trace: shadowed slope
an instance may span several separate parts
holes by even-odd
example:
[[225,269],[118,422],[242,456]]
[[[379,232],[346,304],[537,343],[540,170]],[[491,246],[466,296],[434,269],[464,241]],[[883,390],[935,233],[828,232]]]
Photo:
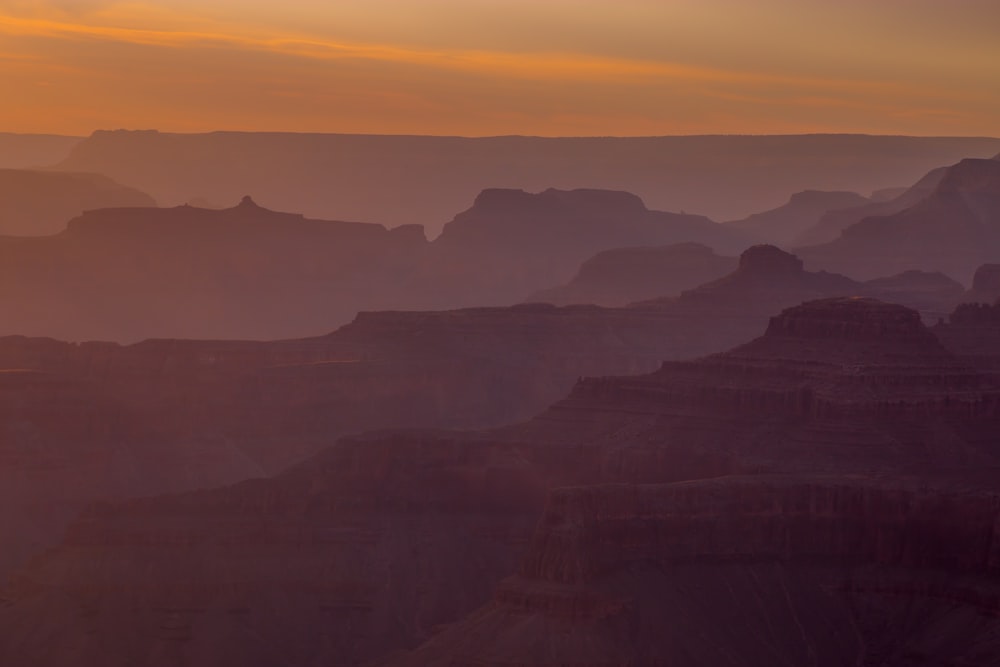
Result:
[[87,210],[100,208],[154,206],[154,200],[144,193],[120,185],[108,178],[95,174],[0,169],[0,234],[22,236],[41,236],[61,231],[66,227],[66,222]]
[[[11,661],[27,654],[40,655],[39,665],[59,664],[72,654],[77,664],[123,665],[140,658],[151,664],[267,665],[280,656],[297,663],[374,661],[428,638],[439,624],[452,621],[489,599],[489,592],[527,553],[521,584],[501,587],[495,604],[413,657],[417,664],[482,663],[546,664],[593,659],[604,664],[648,656],[627,653],[638,628],[672,618],[688,618],[691,632],[662,634],[665,643],[679,637],[697,650],[699,633],[711,633],[736,656],[753,636],[733,637],[703,623],[721,603],[734,622],[760,604],[785,606],[761,617],[791,642],[863,617],[822,592],[843,570],[823,570],[825,559],[855,553],[836,549],[840,535],[886,535],[886,548],[873,563],[890,571],[861,583],[910,585],[909,568],[937,567],[934,579],[905,594],[935,612],[932,584],[949,596],[961,590],[964,560],[918,561],[923,549],[896,554],[891,544],[920,545],[905,517],[932,507],[944,530],[962,530],[951,518],[979,506],[923,493],[911,504],[892,484],[812,481],[819,475],[921,475],[938,479],[948,493],[974,483],[1000,462],[994,439],[1000,415],[1000,384],[951,356],[908,309],[865,299],[834,299],[795,306],[774,319],[763,337],[734,351],[691,362],[671,362],[649,376],[584,380],[569,397],[527,424],[473,434],[419,433],[374,434],[349,440],[277,477],[212,491],[95,507],[70,529],[67,541],[20,572],[0,614],[0,655]],[[548,488],[604,482],[668,482],[727,474],[768,475],[733,486],[724,480],[685,491],[643,491],[642,498],[684,497],[675,526],[706,526],[688,535],[690,568],[672,572],[669,533],[638,513],[638,532],[616,532],[595,542],[586,536],[606,525],[603,500],[582,503],[561,532],[559,514],[548,514],[529,553],[525,548]],[[761,566],[719,566],[711,549],[728,553],[727,531],[715,532],[706,512],[728,496],[749,515],[732,538]],[[887,607],[893,633],[907,630],[898,603],[874,595],[870,608]],[[784,563],[796,544],[810,545],[819,560]],[[823,645],[806,639],[777,646],[772,656],[800,656],[795,647]],[[709,592],[702,598],[669,594],[682,580]],[[545,583],[550,572],[589,572],[581,579]],[[38,646],[57,624],[64,639]],[[566,536],[543,548],[548,530]],[[638,575],[618,575],[620,558]],[[809,532],[812,511],[827,517]],[[876,645],[864,634],[855,641],[869,649]],[[777,596],[784,581],[793,603]],[[769,481],[776,474],[790,475],[786,484]]]
[[984,160],[966,159],[946,170],[933,192],[909,208],[888,216],[868,218],[844,230],[840,237],[828,244],[799,249],[799,253],[808,264],[842,272],[858,278],[869,278],[882,274],[914,269],[941,271],[961,281],[969,282],[976,268],[984,263],[1000,261],[1000,160]]

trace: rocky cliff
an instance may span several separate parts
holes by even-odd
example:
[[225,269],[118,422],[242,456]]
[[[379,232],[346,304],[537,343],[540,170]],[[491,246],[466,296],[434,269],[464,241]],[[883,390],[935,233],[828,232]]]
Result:
[[[1000,418],[1000,383],[948,352],[910,309],[866,299],[832,299],[790,308],[774,318],[762,337],[732,351],[689,362],[672,362],[645,376],[582,380],[566,400],[523,424],[470,433],[396,432],[353,437],[279,475],[222,489],[94,507],[74,524],[62,545],[35,559],[13,579],[0,619],[0,657],[15,662],[25,655],[41,656],[36,664],[124,665],[142,658],[153,664],[265,665],[282,656],[300,663],[379,661],[395,649],[412,649],[478,606],[497,600],[410,657],[418,664],[467,664],[473,654],[486,664],[610,664],[675,659],[678,646],[710,665],[721,650],[737,656],[793,662],[813,649],[832,664],[863,649],[869,657],[917,651],[940,663],[974,654],[941,652],[939,644],[915,645],[916,638],[949,626],[948,647],[967,637],[989,650],[990,624],[962,625],[980,607],[946,616],[938,600],[967,600],[962,578],[981,596],[984,559],[998,502],[977,499],[1000,463],[994,440]],[[753,478],[635,491],[557,491],[527,548],[549,488],[603,484],[661,484],[730,475]],[[857,597],[829,585],[866,587]],[[58,626],[64,639],[38,644]],[[646,632],[663,635],[659,640],[631,642]],[[523,562],[519,579],[498,583]],[[775,650],[762,654],[761,637]]]
[[[0,368],[10,394],[0,413],[0,500],[0,521],[12,521],[1,533],[7,548],[0,556],[0,575],[37,548],[53,541],[72,514],[93,498],[116,498],[216,485],[273,473],[324,448],[344,434],[389,427],[481,428],[528,418],[565,395],[581,375],[639,374],[655,370],[664,358],[681,358],[718,350],[717,339],[698,335],[700,329],[718,327],[712,320],[685,319],[666,312],[586,307],[521,306],[436,312],[362,312],[354,322],[327,336],[270,342],[154,339],[131,345],[95,342],[77,344],[27,337],[0,337]],[[750,333],[728,326],[722,335],[736,342]]]
[[993,664],[1000,653],[996,616],[1000,595],[995,537],[1000,521],[1000,498],[995,491],[956,491],[913,480],[753,476],[729,477],[667,485],[583,487],[554,491],[518,575],[501,583],[492,602],[408,656],[389,662],[394,665],[759,665],[786,664],[839,665]]

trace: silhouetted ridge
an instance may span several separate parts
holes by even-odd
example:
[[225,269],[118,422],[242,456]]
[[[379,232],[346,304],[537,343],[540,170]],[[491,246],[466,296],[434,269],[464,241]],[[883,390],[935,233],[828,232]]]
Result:
[[805,190],[793,194],[787,203],[777,208],[751,215],[744,219],[726,222],[726,225],[758,236],[763,240],[781,245],[789,245],[796,244],[801,236],[816,225],[823,216],[831,211],[855,208],[873,203],[868,199],[854,192],[835,191]]
[[1000,161],[993,159],[965,159],[947,169],[935,190],[935,194],[961,194],[1000,195]]
[[946,175],[948,167],[938,167],[928,172],[913,185],[892,197],[865,205],[827,211],[816,224],[803,232],[792,242],[796,246],[810,246],[829,242],[834,240],[846,229],[869,217],[893,215],[918,203],[934,192]]
[[674,296],[683,291],[719,278],[734,270],[738,260],[731,256],[719,256],[710,247],[697,243],[680,243],[666,246],[618,248],[601,252],[583,262],[574,278],[565,285],[536,292],[527,298],[527,302],[545,302],[559,305],[582,304],[594,304],[606,306],[621,306],[638,301]]
[[765,337],[788,337],[818,339],[888,340],[899,342],[905,340],[919,340],[935,351],[940,351],[940,347],[936,340],[923,325],[917,312],[906,307],[863,297],[846,297],[817,300],[787,309],[780,314],[772,318],[765,333]]
[[742,253],[739,260],[738,270],[745,273],[752,273],[760,275],[780,276],[790,274],[799,274],[803,272],[803,263],[801,259],[772,245],[761,245],[752,246]]
[[523,206],[542,209],[552,206],[565,206],[582,211],[586,211],[589,215],[626,214],[640,214],[648,210],[641,198],[629,192],[594,189],[559,190],[551,187],[537,194],[530,193],[520,189],[486,188],[474,199],[474,208],[480,208],[486,211],[513,212],[520,212]]
[[964,301],[990,304],[1000,298],[1000,264],[988,263],[980,266],[974,274],[972,288],[965,296]]
[[966,303],[958,305],[949,318],[949,323],[953,325],[980,327],[995,327],[1000,326],[1000,300],[994,304],[978,303]]
[[839,238],[828,243],[798,250],[798,254],[811,266],[819,266],[858,278],[869,278],[910,269],[940,271],[963,282],[970,281],[975,268],[985,263],[1000,261],[1000,161],[989,159],[966,159],[945,169],[932,189],[906,208],[889,214],[870,216],[844,229]]

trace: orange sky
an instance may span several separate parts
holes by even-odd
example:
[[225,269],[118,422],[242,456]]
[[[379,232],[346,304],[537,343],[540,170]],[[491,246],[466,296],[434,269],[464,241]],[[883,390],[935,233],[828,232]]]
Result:
[[615,0],[427,0],[179,0],[168,2],[100,0],[0,0],[0,131],[86,134],[97,128],[155,128],[171,132],[221,129],[441,134],[633,135],[705,133],[857,132],[930,135],[1000,135],[1000,0]]

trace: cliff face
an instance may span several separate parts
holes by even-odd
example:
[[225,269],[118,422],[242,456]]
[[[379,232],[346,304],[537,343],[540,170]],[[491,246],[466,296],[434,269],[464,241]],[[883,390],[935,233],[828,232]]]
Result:
[[501,583],[492,602],[411,654],[390,662],[394,665],[478,664],[615,665],[761,665],[777,663],[827,665],[993,664],[1000,648],[996,638],[1000,583],[994,539],[1000,520],[1000,497],[994,492],[969,493],[928,488],[924,482],[850,478],[723,478],[658,486],[600,486],[554,491],[518,575]]
[[688,321],[663,313],[615,309],[518,306],[457,311],[366,313],[329,336],[276,342],[151,340],[129,346],[96,342],[77,344],[21,337],[0,337],[0,374],[10,391],[0,414],[0,521],[5,549],[0,556],[0,576],[32,552],[53,541],[74,512],[94,498],[116,498],[210,486],[276,472],[332,444],[339,436],[375,428],[422,427],[481,428],[528,418],[565,395],[580,376],[646,373],[658,367],[662,360],[713,351],[713,340],[696,335],[706,321]]
[[[277,476],[221,489],[97,506],[72,525],[64,542],[17,572],[0,616],[0,656],[14,664],[25,655],[42,655],[36,664],[124,665],[146,654],[188,665],[267,664],[281,654],[301,663],[379,661],[395,650],[412,649],[475,608],[496,600],[410,656],[417,664],[480,663],[494,664],[647,664],[690,655],[715,665],[720,650],[767,665],[766,656],[797,664],[812,650],[837,665],[864,652],[919,650],[940,661],[958,656],[912,643],[926,632],[962,627],[965,634],[941,634],[951,647],[964,637],[986,641],[991,624],[962,624],[974,612],[947,612],[940,600],[960,600],[960,609],[975,609],[960,581],[989,577],[997,499],[980,498],[1000,460],[994,441],[1000,419],[1000,384],[951,355],[909,309],[865,299],[833,299],[796,306],[775,317],[763,337],[730,352],[688,362],[671,362],[647,376],[582,380],[567,399],[526,423],[472,433],[400,432],[353,437]],[[730,475],[744,478],[636,489],[634,483],[660,484]],[[611,483],[628,485],[556,492],[542,516],[549,489]],[[37,637],[52,637],[52,623],[69,629],[41,650]],[[939,496],[903,479],[920,478]],[[496,587],[521,561],[519,576]]]

